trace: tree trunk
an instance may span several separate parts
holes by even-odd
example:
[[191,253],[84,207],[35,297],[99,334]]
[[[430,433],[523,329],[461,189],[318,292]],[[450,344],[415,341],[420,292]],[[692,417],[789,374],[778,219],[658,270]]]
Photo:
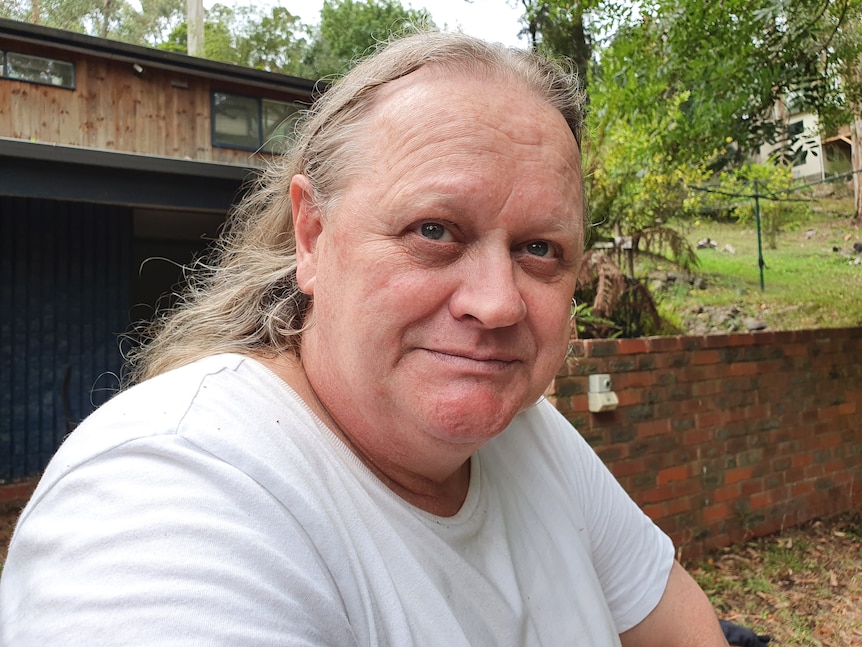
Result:
[[102,7],[101,25],[100,26],[98,35],[102,38],[108,38],[110,30],[110,22],[113,10],[113,0],[104,0]]
[[862,116],[859,111],[856,111],[856,116],[851,128],[851,159],[852,181],[854,191],[855,205],[855,214],[852,223],[857,226],[862,225]]
[[187,26],[188,30],[187,49],[187,53],[191,56],[203,57],[205,52],[204,33],[204,17],[203,0],[187,0]]

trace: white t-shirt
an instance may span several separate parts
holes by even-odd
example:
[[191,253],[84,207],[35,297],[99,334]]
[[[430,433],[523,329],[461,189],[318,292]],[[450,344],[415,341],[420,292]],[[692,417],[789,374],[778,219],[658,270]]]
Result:
[[625,494],[585,442],[544,399],[526,411],[472,458],[469,492],[461,510],[454,517],[438,517],[411,506],[385,487],[280,379],[256,361],[236,355],[221,355],[172,371],[121,393],[90,416],[66,441],[51,462],[17,526],[0,584],[0,618],[5,645],[389,645],[394,646],[619,645],[618,634],[637,624],[657,605],[673,563],[673,545]]

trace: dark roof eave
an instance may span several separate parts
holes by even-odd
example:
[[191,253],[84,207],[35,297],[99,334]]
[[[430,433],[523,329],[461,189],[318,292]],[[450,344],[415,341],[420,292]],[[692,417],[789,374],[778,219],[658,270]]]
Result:
[[246,166],[170,158],[99,149],[94,149],[0,137],[0,157],[78,164],[86,166],[172,174],[235,180],[239,180],[256,171],[255,167],[251,165]]
[[226,212],[250,185],[259,170],[252,167],[159,157],[0,138],[0,196],[12,196],[195,211]]

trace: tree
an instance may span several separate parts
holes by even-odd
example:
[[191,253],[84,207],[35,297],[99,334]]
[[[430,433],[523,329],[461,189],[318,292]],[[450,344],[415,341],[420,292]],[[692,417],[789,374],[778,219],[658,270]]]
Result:
[[521,22],[525,25],[521,33],[528,36],[532,48],[550,56],[567,58],[571,61],[582,80],[586,80],[588,68],[592,52],[591,41],[584,24],[584,12],[592,3],[583,2],[565,3],[549,2],[545,0],[520,0],[525,12]]
[[852,148],[851,153],[855,202],[854,224],[862,227],[862,1],[854,0],[850,2],[841,2],[830,8],[833,13],[829,55],[824,64],[840,80],[827,88],[833,94],[824,96],[817,107],[822,127],[827,130],[836,130],[843,124],[850,124]]
[[0,0],[0,16],[66,30],[143,45],[155,46],[164,41],[171,30],[184,16],[184,0],[140,0],[137,4],[139,9],[126,0]]
[[424,27],[435,27],[427,10],[406,9],[396,0],[324,0],[320,15],[320,23],[313,35],[313,42],[304,62],[319,78],[343,72],[354,62],[368,52],[379,43]]
[[[232,7],[222,4],[217,4],[207,11],[204,27],[204,56],[209,59],[248,67],[297,76],[307,76],[309,71],[302,63],[308,47],[306,36],[308,28],[286,9],[280,6],[265,8],[248,5]],[[174,28],[169,37],[159,48],[182,53],[186,53],[188,35],[186,22],[182,21]]]
[[[716,3],[697,0],[644,0],[638,3],[613,0],[521,0],[525,8],[524,21],[535,45],[574,58],[580,67],[585,42],[596,50],[591,64],[602,68],[609,56],[617,57],[617,73],[625,81],[651,92],[631,95],[631,111],[661,112],[669,101],[684,95],[679,118],[655,145],[674,157],[713,155],[716,168],[740,164],[763,144],[781,139],[783,124],[772,111],[777,102],[792,93],[820,115],[845,114],[850,83],[861,86],[854,76],[859,67],[861,0],[725,0]],[[584,29],[583,37],[573,26],[578,20]]]

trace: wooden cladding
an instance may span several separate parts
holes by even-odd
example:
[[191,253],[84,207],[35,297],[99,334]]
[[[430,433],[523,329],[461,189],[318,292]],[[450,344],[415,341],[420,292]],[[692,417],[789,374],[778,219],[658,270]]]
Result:
[[[251,151],[212,146],[211,100],[213,91],[249,94],[261,91],[235,82],[222,82],[177,70],[78,53],[63,52],[15,43],[17,50],[30,49],[33,55],[74,59],[76,89],[72,91],[0,77],[0,136],[32,141],[190,160],[262,167],[268,157]],[[287,102],[308,99],[293,92],[279,93],[269,90],[259,98]],[[0,34],[0,51],[8,47]]]

